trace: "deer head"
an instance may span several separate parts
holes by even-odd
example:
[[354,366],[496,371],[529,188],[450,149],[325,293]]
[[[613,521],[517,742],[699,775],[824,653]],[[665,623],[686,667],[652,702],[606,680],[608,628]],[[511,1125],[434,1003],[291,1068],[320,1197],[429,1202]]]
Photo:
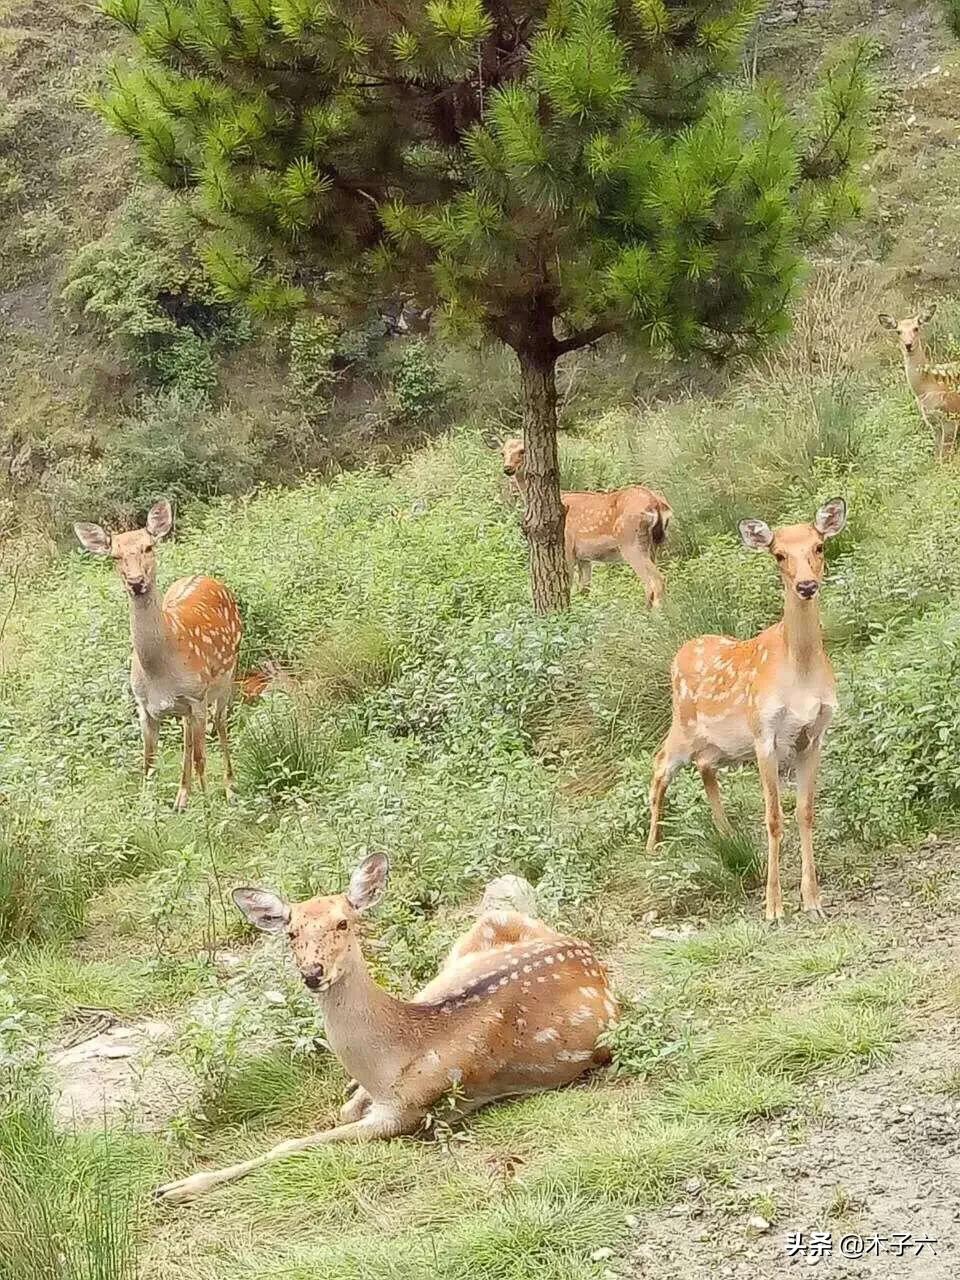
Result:
[[824,540],[840,533],[846,524],[846,502],[840,497],[830,500],[819,509],[812,524],[782,526],[772,530],[765,522],[757,519],[747,519],[740,522],[739,529],[743,544],[751,550],[771,552],[777,563],[785,593],[794,595],[804,601],[813,600],[818,593],[824,574]]
[[173,515],[170,503],[164,499],[159,501],[150,509],[144,528],[109,535],[100,525],[85,523],[74,524],[74,531],[82,546],[92,554],[114,558],[123,586],[131,596],[146,596],[154,586],[156,577],[155,543],[168,534],[173,524]]
[[917,350],[921,348],[921,330],[933,317],[936,311],[936,304],[932,304],[916,315],[898,320],[894,316],[881,313],[878,318],[880,323],[883,327],[897,332],[900,348],[905,355],[912,355]]
[[503,462],[503,470],[506,475],[522,480],[525,454],[524,442],[519,438],[508,438],[501,447]]
[[321,992],[329,990],[360,957],[359,916],[376,904],[384,893],[389,873],[389,861],[384,854],[375,854],[366,858],[355,870],[346,893],[314,898],[290,905],[272,892],[244,886],[233,891],[234,902],[250,923],[262,931],[273,933],[286,932],[292,955],[305,984],[310,990]]

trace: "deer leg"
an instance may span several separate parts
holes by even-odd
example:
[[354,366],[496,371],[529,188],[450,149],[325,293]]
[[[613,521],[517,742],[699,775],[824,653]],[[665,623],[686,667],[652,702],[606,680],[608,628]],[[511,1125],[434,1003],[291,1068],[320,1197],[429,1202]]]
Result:
[[138,709],[143,745],[143,777],[145,781],[151,776],[155,763],[159,730],[159,722],[148,714],[145,709]]
[[728,835],[733,831],[725,812],[721,792],[719,787],[716,768],[712,765],[698,763],[697,766],[711,811],[715,825],[720,832]]
[[676,773],[689,759],[689,755],[677,741],[673,740],[671,730],[654,761],[654,767],[649,796],[650,814],[650,825],[646,849],[648,853],[652,853],[659,841],[663,804],[668,787]]
[[217,1186],[240,1179],[255,1170],[278,1159],[322,1145],[344,1141],[372,1141],[414,1132],[422,1122],[425,1113],[420,1109],[399,1111],[394,1108],[373,1104],[361,1119],[307,1136],[282,1142],[258,1157],[219,1169],[198,1173],[184,1179],[163,1185],[154,1192],[154,1199],[167,1204],[180,1204],[193,1200]]
[[582,594],[588,594],[591,586],[592,568],[592,562],[589,560],[577,560],[577,569],[579,581],[579,589]]
[[183,745],[181,774],[179,786],[173,809],[182,813],[187,807],[192,779],[192,751],[193,719],[191,715],[187,715],[182,718],[183,732]]
[[795,766],[797,785],[797,805],[796,812],[801,848],[801,904],[804,911],[818,918],[825,918],[820,896],[813,847],[813,830],[815,799],[815,789],[820,757],[820,746],[818,742],[797,758]]
[[192,741],[193,767],[201,789],[205,790],[206,739],[207,719],[207,710],[205,704],[193,712]]
[[622,546],[621,553],[624,561],[630,565],[644,584],[648,607],[655,608],[661,604],[664,591],[664,578],[654,563],[647,549],[637,542]]
[[361,1086],[355,1084],[355,1088],[350,1096],[340,1109],[339,1116],[342,1123],[349,1123],[354,1122],[362,1118],[372,1103],[371,1095]]
[[768,847],[765,917],[769,923],[778,923],[782,920],[783,912],[779,862],[783,828],[783,815],[780,801],[779,782],[779,767],[776,755],[758,744],[756,750],[758,767],[764,794]]
[[226,704],[218,704],[215,713],[215,721],[220,743],[224,776],[224,786],[228,799],[232,796],[234,785],[234,777],[229,746],[227,718],[228,708]]

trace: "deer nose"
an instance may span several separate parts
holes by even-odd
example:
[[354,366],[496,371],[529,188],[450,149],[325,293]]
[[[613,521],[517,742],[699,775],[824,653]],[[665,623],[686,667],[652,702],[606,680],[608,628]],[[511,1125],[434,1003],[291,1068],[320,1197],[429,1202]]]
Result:
[[904,344],[904,348],[907,353],[912,353],[913,347],[913,342],[908,342]]
[[136,595],[143,594],[147,588],[147,583],[144,577],[127,579],[128,585],[132,593]]
[[510,466],[504,466],[503,470],[505,474],[509,476],[514,474],[514,468]]
[[305,984],[309,989],[314,990],[318,989],[322,981],[324,974],[324,969],[323,965],[316,965],[309,970],[303,973],[303,979]]
[[812,599],[816,594],[819,588],[819,583],[814,580],[803,580],[796,584],[797,593],[804,599]]

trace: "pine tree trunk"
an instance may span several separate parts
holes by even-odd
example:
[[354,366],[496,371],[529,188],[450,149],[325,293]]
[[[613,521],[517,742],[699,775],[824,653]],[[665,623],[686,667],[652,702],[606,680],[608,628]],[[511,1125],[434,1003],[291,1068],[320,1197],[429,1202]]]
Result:
[[522,527],[528,541],[531,590],[534,610],[542,615],[567,609],[570,603],[570,579],[564,551],[564,531],[565,511],[560,502],[559,473],[557,454],[556,363],[551,322],[549,340],[517,351],[521,375],[524,423],[525,512]]

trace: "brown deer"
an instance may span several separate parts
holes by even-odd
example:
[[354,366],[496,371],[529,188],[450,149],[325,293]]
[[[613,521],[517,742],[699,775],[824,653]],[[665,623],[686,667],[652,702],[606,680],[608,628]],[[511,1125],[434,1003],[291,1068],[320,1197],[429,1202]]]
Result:
[[802,866],[801,900],[804,911],[823,918],[812,840],[815,787],[823,738],[836,706],[835,677],[822,640],[818,596],[824,573],[824,539],[838,534],[846,523],[846,504],[836,497],[819,509],[813,523],[784,526],[772,530],[761,520],[748,519],[739,523],[741,538],[748,549],[769,551],[777,563],[785,595],[784,618],[749,641],[705,634],[680,647],[671,666],[673,722],[656,757],[650,793],[649,853],[657,846],[664,796],[675,773],[692,760],[699,771],[716,826],[729,832],[717,780],[717,765],[756,759],[763,788],[768,839],[766,919],[779,922],[783,914],[779,861],[783,824],[779,785],[780,770],[792,766],[795,771]]
[[316,994],[323,1012],[327,1041],[358,1087],[340,1111],[340,1125],[282,1143],[256,1158],[159,1187],[155,1197],[165,1202],[181,1203],[287,1155],[332,1142],[381,1140],[418,1131],[437,1102],[448,1099],[451,1117],[466,1115],[490,1101],[566,1086],[610,1055],[596,1044],[599,1033],[611,1025],[618,1011],[609,991],[605,969],[585,943],[560,934],[535,918],[509,911],[486,912],[454,946],[436,977],[409,1002],[388,995],[370,976],[360,947],[360,917],[383,896],[389,869],[387,857],[376,853],[357,866],[346,892],[289,905],[274,894],[254,888],[238,888],[233,895],[238,908],[257,929],[285,934],[305,985]]
[[[565,510],[565,553],[571,580],[576,569],[581,592],[589,592],[593,562],[625,562],[631,566],[644,584],[648,604],[653,608],[661,603],[664,587],[663,578],[655,563],[656,553],[666,537],[673,510],[662,495],[644,486],[637,485],[607,492],[561,492],[561,502]],[[522,439],[510,438],[502,446],[503,470],[522,497],[525,493],[525,451]]]
[[174,807],[180,812],[187,807],[193,769],[202,788],[205,782],[207,710],[212,710],[222,749],[226,790],[229,796],[233,780],[228,739],[227,720],[243,627],[236,601],[228,589],[217,580],[200,575],[179,579],[168,588],[161,603],[157,593],[155,545],[172,529],[173,517],[169,502],[161,500],[151,508],[144,528],[109,535],[100,525],[81,523],[73,527],[82,546],[94,555],[113,558],[129,597],[132,647],[131,684],[142,732],[144,778],[149,777],[154,768],[160,721],[173,715],[183,722],[183,752],[181,776]]
[[[934,366],[928,363],[921,331],[937,311],[934,303],[916,316],[898,320],[890,314],[879,314],[880,325],[897,332],[906,376],[924,421],[932,432],[937,443],[937,455],[941,461],[954,450],[960,418],[960,366]],[[935,426],[931,421],[931,416],[937,421]]]

